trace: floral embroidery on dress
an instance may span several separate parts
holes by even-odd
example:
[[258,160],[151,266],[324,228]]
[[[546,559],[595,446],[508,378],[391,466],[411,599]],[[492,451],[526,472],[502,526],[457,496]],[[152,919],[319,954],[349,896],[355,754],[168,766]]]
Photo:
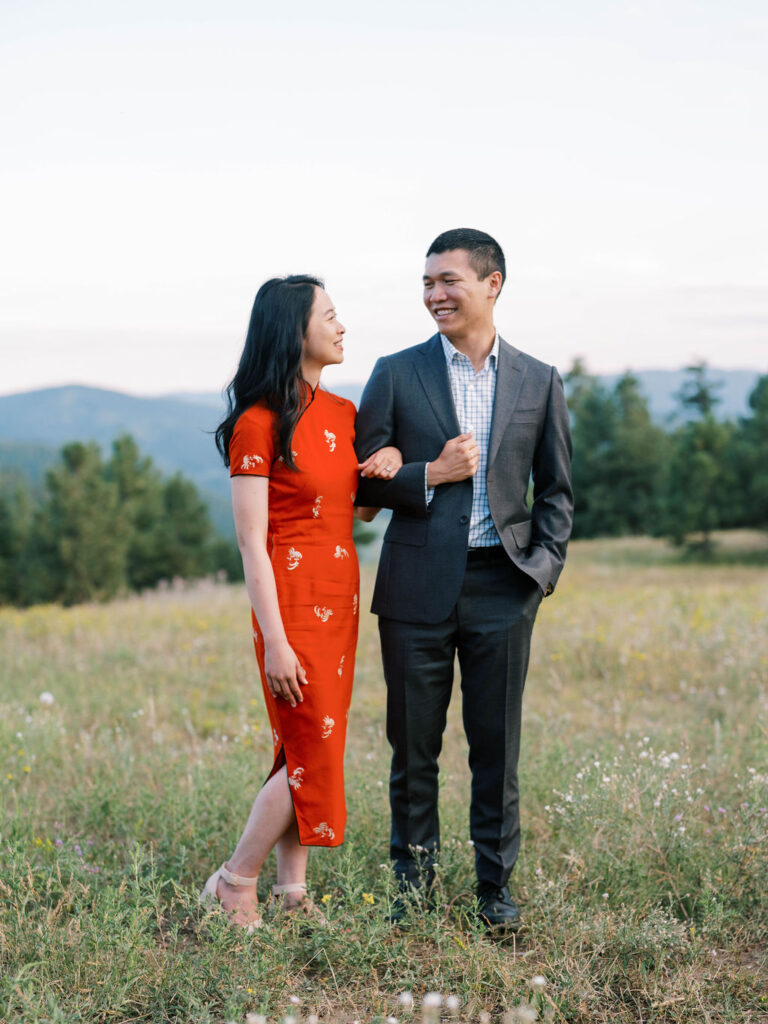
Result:
[[316,605],[314,608],[314,612],[317,617],[321,619],[324,623],[327,622],[330,617],[333,613],[332,609],[325,607],[321,607]]
[[357,616],[358,608],[358,595],[356,592],[353,596],[353,614]]
[[301,788],[301,786],[305,769],[302,767],[296,767],[288,779],[289,785],[297,790]]
[[335,723],[334,719],[327,715],[323,718],[323,729],[321,735],[323,739],[330,737]]
[[297,568],[302,558],[302,553],[291,547],[286,557],[288,562],[287,567],[289,571],[294,570]]
[[330,451],[334,452],[336,448],[336,435],[326,429],[324,432],[324,436],[329,446]]
[[312,507],[312,514],[314,518],[318,518],[320,514],[320,509],[323,498],[322,494],[316,497],[316,498]]
[[273,728],[272,733],[273,731],[273,737],[274,745],[277,746],[280,744],[280,739],[279,734],[278,734],[276,729]]
[[341,678],[342,676],[345,659],[345,655],[342,655],[337,671],[338,676]]
[[339,559],[350,558],[349,553],[347,549],[337,544],[334,554],[334,558]]
[[244,455],[241,465],[241,469],[246,470],[251,469],[260,464],[263,464],[264,460],[261,456],[253,454],[255,455]]
[[331,840],[335,839],[335,831],[325,822],[321,822],[318,826],[313,829],[314,833],[321,837],[327,838]]
[[252,631],[252,635],[254,640],[258,642],[260,640],[260,636],[258,631],[255,627]]

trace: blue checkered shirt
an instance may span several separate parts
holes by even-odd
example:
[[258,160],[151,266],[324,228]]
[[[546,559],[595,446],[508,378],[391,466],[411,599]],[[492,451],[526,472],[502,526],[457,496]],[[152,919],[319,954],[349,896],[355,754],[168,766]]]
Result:
[[[497,332],[492,349],[481,370],[476,372],[469,358],[454,347],[447,337],[440,335],[447,366],[452,395],[460,431],[465,434],[472,428],[479,452],[478,470],[472,479],[473,495],[468,544],[469,548],[497,546],[501,543],[490,513],[486,480],[488,452],[495,394],[499,341]],[[435,488],[427,488],[427,505],[432,501]]]

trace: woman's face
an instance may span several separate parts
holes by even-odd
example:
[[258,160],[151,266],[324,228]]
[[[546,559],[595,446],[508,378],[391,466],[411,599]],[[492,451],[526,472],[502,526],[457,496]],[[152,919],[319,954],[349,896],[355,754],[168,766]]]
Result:
[[302,362],[305,378],[308,371],[318,371],[326,365],[343,362],[344,355],[342,342],[345,328],[338,319],[332,301],[324,289],[315,286],[314,299],[307,329],[303,342],[303,355]]

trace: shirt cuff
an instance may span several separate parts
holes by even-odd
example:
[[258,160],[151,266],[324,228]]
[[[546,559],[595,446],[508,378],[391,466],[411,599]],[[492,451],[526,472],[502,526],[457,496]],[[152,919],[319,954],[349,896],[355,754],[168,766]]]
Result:
[[435,487],[429,487],[428,482],[428,468],[429,462],[425,463],[425,475],[424,479],[425,491],[425,505],[428,507],[431,503],[433,499],[435,491]]

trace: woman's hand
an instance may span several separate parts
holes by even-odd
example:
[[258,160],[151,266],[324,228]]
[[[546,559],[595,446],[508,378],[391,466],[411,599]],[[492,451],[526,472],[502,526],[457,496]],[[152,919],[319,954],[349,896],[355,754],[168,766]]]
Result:
[[389,479],[394,477],[403,464],[402,454],[396,447],[388,446],[376,451],[358,466],[362,477]]
[[301,686],[308,684],[305,671],[286,639],[265,646],[265,672],[268,687],[275,698],[281,698],[289,702],[292,708],[303,701]]

